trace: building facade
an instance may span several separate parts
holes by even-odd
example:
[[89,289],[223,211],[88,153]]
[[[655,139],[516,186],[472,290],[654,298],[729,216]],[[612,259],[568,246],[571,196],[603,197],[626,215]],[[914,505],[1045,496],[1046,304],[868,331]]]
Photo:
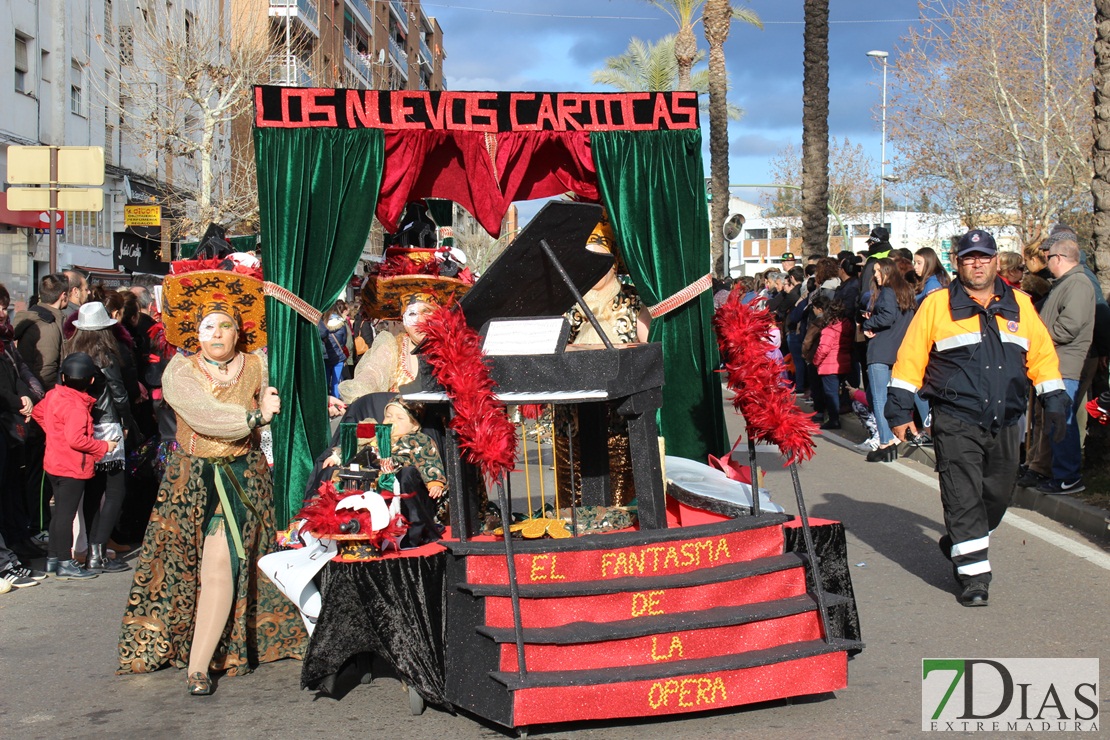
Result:
[[[948,268],[948,254],[953,240],[967,231],[957,216],[927,212],[886,210],[884,223],[880,223],[879,213],[866,213],[843,219],[830,218],[828,253],[833,256],[844,249],[858,254],[868,249],[867,239],[873,227],[884,226],[889,231],[891,246],[915,251],[923,247],[933,248]],[[751,214],[753,205],[733,198],[729,213],[742,213],[746,219],[737,239],[729,241],[729,266],[732,277],[759,272],[779,263],[782,254],[790,252],[799,257],[803,252],[803,230],[800,217],[767,217]],[[1009,226],[991,230],[1001,250],[1018,250],[1020,245],[1016,230]]]

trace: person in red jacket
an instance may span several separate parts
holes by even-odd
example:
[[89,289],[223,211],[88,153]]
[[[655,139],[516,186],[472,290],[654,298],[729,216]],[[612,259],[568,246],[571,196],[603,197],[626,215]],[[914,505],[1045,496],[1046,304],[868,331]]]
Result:
[[96,399],[87,392],[98,370],[89,354],[77,352],[69,355],[63,360],[59,369],[60,381],[33,410],[33,417],[44,431],[46,439],[44,468],[50,479],[54,495],[54,512],[50,525],[47,570],[54,573],[59,580],[74,580],[95,578],[97,574],[86,570],[72,558],[73,522],[84,491],[85,481],[93,477],[95,462],[118,446],[118,440],[99,440],[94,437],[91,409]]
[[851,370],[851,352],[855,334],[853,322],[845,316],[846,310],[841,301],[818,294],[811,303],[813,314],[816,320],[823,323],[813,363],[817,370],[824,396],[826,417],[821,429],[841,429],[839,412],[840,398],[840,381]]

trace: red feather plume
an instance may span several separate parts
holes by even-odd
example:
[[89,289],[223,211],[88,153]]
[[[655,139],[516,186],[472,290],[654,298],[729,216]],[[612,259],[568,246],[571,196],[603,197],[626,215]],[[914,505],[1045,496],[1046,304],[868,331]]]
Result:
[[363,509],[346,509],[337,512],[335,507],[344,498],[354,492],[338,490],[332,481],[326,481],[320,485],[316,496],[305,502],[295,519],[305,519],[304,528],[317,536],[324,537],[341,534],[340,526],[353,519],[359,520],[359,536],[380,549],[389,544],[398,550],[400,541],[407,532],[409,525],[406,519],[400,514],[396,514],[385,528],[376,532],[372,531],[370,511]]
[[715,315],[713,321],[728,386],[734,393],[733,405],[744,417],[750,437],[775,444],[791,464],[812,458],[815,448],[812,436],[818,429],[808,414],[795,405],[793,395],[782,379],[783,361],[768,357],[769,337],[773,325],[769,311],[754,308],[741,302],[739,293],[734,292]]
[[507,415],[505,406],[495,398],[493,391],[495,384],[483,359],[480,335],[467,325],[463,313],[451,305],[438,309],[421,323],[426,338],[422,345],[422,354],[430,364],[434,377],[442,385],[453,402],[455,414],[450,426],[458,433],[460,447],[466,460],[479,466],[488,482],[492,483],[513,467],[516,455],[516,430]]

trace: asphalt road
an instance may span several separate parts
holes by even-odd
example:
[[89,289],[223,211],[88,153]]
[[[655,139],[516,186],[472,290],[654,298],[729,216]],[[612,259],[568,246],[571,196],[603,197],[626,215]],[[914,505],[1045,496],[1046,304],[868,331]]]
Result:
[[[811,515],[842,520],[847,527],[850,564],[867,648],[849,663],[849,688],[831,696],[649,722],[586,724],[533,729],[531,737],[614,739],[786,737],[867,738],[920,732],[922,658],[1101,657],[1103,683],[1110,665],[1106,636],[1110,603],[1110,555],[1038,513],[1012,510],[990,541],[994,580],[989,608],[967,609],[957,604],[949,564],[940,557],[935,542],[943,527],[935,479],[927,468],[911,462],[869,464],[834,438],[819,439],[817,457],[802,468],[801,476]],[[166,670],[143,676],[115,677],[116,643],[129,577],[123,573],[85,582],[45,581],[42,585],[0,596],[0,738],[186,738],[482,738],[506,736],[471,717],[430,710],[412,717],[400,683],[386,677],[355,687],[340,701],[299,690],[299,662],[264,665],[249,676],[223,680],[212,698],[188,697],[183,671]],[[769,455],[767,483],[776,501],[795,512],[789,477]]]

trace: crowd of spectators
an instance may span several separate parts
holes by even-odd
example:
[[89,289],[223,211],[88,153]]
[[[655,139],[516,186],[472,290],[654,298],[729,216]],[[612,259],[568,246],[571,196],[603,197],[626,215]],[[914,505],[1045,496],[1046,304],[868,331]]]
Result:
[[[815,420],[825,430],[840,429],[842,413],[856,412],[870,436],[855,446],[871,462],[888,462],[897,459],[899,444],[884,415],[891,375],[904,336],[921,302],[932,292],[947,289],[953,279],[935,250],[925,247],[915,251],[891,246],[886,228],[873,228],[864,253],[845,251],[826,257],[809,256],[802,266],[791,252],[783,255],[780,264],[759,274],[717,284],[714,302],[718,307],[734,292],[745,302],[767,310],[774,320],[789,379],[801,402],[812,406]],[[1073,409],[1063,440],[1049,440],[1041,408],[1032,395],[1023,430],[1023,463],[1019,484],[1051,494],[1083,491],[1080,467],[1083,405],[1107,389],[1107,357],[1110,353],[1110,309],[1071,228],[1058,224],[1047,237],[1020,250],[998,252],[998,278],[1031,297],[1052,338]],[[920,431],[908,441],[915,446],[930,447],[931,418],[928,398],[916,397],[915,428]]]
[[73,522],[73,545],[67,555],[88,566],[91,574],[122,572],[129,569],[113,557],[131,549],[126,543],[140,539],[153,503],[159,477],[159,450],[164,438],[154,402],[159,396],[160,372],[174,350],[165,342],[152,289],[159,279],[138,277],[132,286],[110,291],[101,285],[90,286],[86,276],[75,269],[42,277],[30,306],[10,317],[11,296],[0,285],[0,420],[5,438],[0,450],[0,580],[0,589],[27,588],[44,579],[46,574],[24,564],[46,555],[53,493],[49,476],[44,474],[45,437],[42,428],[32,418],[34,408],[60,381],[60,370],[66,357],[78,352],[92,357],[98,371],[88,393],[97,400],[91,412],[99,430],[111,428],[120,439],[118,452],[97,460],[95,474],[87,482]]

